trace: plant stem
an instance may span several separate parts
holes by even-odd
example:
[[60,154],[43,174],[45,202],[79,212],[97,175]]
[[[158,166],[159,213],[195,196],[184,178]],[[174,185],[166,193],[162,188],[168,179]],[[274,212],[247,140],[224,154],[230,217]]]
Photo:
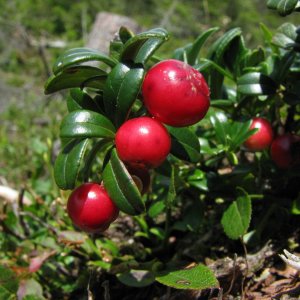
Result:
[[249,269],[248,261],[247,257],[248,253],[247,255],[247,249],[243,239],[243,237],[241,237],[240,240],[243,247],[245,260],[246,265],[246,269],[245,274],[243,277],[241,285],[242,299],[242,300],[245,299],[244,290],[244,282],[248,275]]

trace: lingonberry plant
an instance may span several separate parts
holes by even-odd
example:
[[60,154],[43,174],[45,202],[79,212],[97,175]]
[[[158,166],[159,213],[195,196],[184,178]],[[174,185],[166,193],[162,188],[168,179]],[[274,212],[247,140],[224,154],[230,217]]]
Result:
[[[100,267],[113,274],[124,284],[137,287],[151,285],[156,281],[169,286],[181,289],[197,289],[214,288],[222,284],[207,266],[197,264],[185,269],[180,268],[190,262],[203,263],[205,243],[221,243],[220,239],[215,238],[215,224],[221,222],[225,234],[232,240],[238,240],[250,247],[261,244],[285,225],[278,216],[283,211],[290,212],[291,217],[300,213],[298,188],[299,182],[299,163],[298,144],[293,137],[299,135],[300,125],[299,111],[300,95],[298,87],[300,70],[299,65],[299,30],[293,24],[285,23],[274,34],[264,25],[260,25],[266,45],[251,49],[247,46],[240,28],[234,28],[218,36],[212,44],[207,43],[220,28],[212,28],[204,31],[191,43],[175,50],[170,57],[163,59],[153,54],[169,39],[168,31],[160,28],[136,34],[123,27],[119,29],[118,39],[111,42],[109,55],[88,48],[77,48],[66,51],[56,61],[53,68],[53,75],[47,82],[45,88],[46,95],[65,89],[71,89],[67,102],[68,114],[62,119],[60,134],[62,141],[62,149],[55,161],[54,174],[58,187],[64,190],[74,190],[70,197],[68,209],[74,224],[84,230],[90,231],[90,226],[81,222],[80,210],[71,210],[74,197],[80,204],[90,196],[78,195],[76,190],[93,182],[119,208],[121,217],[129,215],[136,225],[133,238],[137,251],[123,254],[113,242],[104,241],[98,236],[101,246],[115,258],[106,262],[97,260],[90,264]],[[272,0],[267,5],[283,14],[288,14],[297,7],[294,1],[282,1]],[[93,222],[106,211],[103,203],[97,202],[97,208],[85,211],[84,222]],[[182,232],[189,234],[193,245],[188,246],[178,240]],[[289,141],[286,149],[280,141],[283,135]],[[102,220],[96,226],[104,230],[108,224]],[[99,61],[99,66],[86,65],[90,61]],[[114,212],[108,217],[109,223],[116,217]],[[209,237],[197,243],[199,236]],[[269,149],[274,134],[275,139]]]

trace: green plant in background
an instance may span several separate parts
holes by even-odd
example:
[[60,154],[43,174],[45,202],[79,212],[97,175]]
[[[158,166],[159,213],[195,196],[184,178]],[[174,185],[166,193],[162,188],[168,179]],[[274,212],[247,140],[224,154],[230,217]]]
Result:
[[[155,53],[169,38],[167,30],[157,28],[135,35],[126,28],[120,28],[119,39],[111,42],[109,55],[85,48],[77,48],[66,51],[58,58],[53,67],[53,75],[46,83],[45,90],[47,94],[70,88],[67,104],[68,113],[61,122],[60,133],[62,147],[54,166],[54,175],[57,185],[64,190],[71,190],[88,181],[96,182],[107,190],[108,195],[121,211],[119,221],[112,223],[111,228],[102,234],[88,235],[74,230],[70,220],[66,217],[63,203],[69,194],[65,192],[45,209],[34,214],[44,203],[35,196],[33,203],[18,214],[9,207],[2,207],[7,216],[3,223],[9,239],[2,233],[3,247],[8,250],[14,245],[7,259],[9,268],[19,248],[27,255],[34,246],[38,250],[29,260],[30,270],[20,256],[17,261],[23,277],[18,278],[7,268],[2,269],[8,279],[2,280],[0,294],[13,297],[19,285],[43,298],[47,294],[55,298],[67,293],[81,294],[88,284],[90,293],[99,293],[97,282],[102,282],[107,275],[113,282],[117,279],[123,284],[133,287],[156,286],[156,282],[179,289],[219,289],[219,283],[215,275],[203,262],[212,245],[222,246],[230,242],[223,237],[219,240],[211,234],[205,243],[189,245],[182,237],[195,241],[209,232],[221,237],[223,233],[231,240],[240,240],[244,249],[258,247],[283,229],[285,223],[296,224],[299,211],[299,107],[300,97],[298,89],[299,65],[299,40],[297,27],[286,22],[274,34],[263,24],[261,29],[266,45],[255,48],[247,47],[242,29],[234,28],[210,42],[218,31],[216,27],[204,31],[192,42],[173,51],[172,59],[185,62],[203,74],[210,88],[210,108],[204,118],[188,127],[165,126],[171,138],[170,153],[162,164],[154,169],[147,168],[146,176],[131,173],[127,160],[121,157],[115,137],[126,122],[147,116],[149,108],[145,101],[145,91],[142,87],[153,66],[163,60]],[[249,139],[260,133],[260,128],[251,126],[253,118],[263,118],[271,124],[275,136],[270,151],[267,145],[258,151],[247,147]],[[298,1],[268,1],[268,6],[284,16],[297,9]],[[283,136],[289,136],[289,150],[283,150],[274,142]],[[51,278],[42,296],[40,285],[46,278]],[[143,185],[148,185],[148,174],[152,178],[149,190],[143,192]],[[97,60],[97,67],[85,63]],[[117,231],[124,231],[124,235],[118,239]],[[146,151],[141,143],[137,151]],[[134,167],[142,167],[139,159]],[[280,163],[288,156],[288,163]],[[90,274],[86,267],[96,271]],[[132,222],[132,226],[126,226],[126,222]],[[224,231],[218,228],[220,223]]]

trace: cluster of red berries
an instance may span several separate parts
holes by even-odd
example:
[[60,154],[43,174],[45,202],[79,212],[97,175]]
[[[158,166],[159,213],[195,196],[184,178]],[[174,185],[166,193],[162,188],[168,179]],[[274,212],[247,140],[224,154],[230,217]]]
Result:
[[269,121],[263,118],[253,118],[250,129],[258,129],[256,133],[255,133],[245,141],[244,145],[250,150],[255,151],[259,151],[271,148],[270,149],[271,158],[274,162],[279,168],[286,169],[300,162],[300,156],[299,152],[300,148],[300,136],[295,135],[290,133],[283,134],[273,138],[274,135],[272,127]]
[[[209,88],[202,74],[187,64],[173,59],[163,61],[155,65],[147,72],[142,85],[142,92],[144,104],[150,115],[131,119],[122,124],[116,133],[115,144],[119,158],[123,161],[142,195],[148,191],[150,184],[150,175],[148,170],[157,167],[162,164],[169,154],[171,147],[171,138],[164,124],[176,127],[182,127],[192,125],[201,120],[207,113],[210,103],[209,97],[210,93]],[[69,215],[75,225],[84,231],[93,232],[100,232],[106,230],[113,221],[117,218],[119,210],[106,192],[103,186],[95,183],[85,183],[73,191],[70,196],[67,205]]]

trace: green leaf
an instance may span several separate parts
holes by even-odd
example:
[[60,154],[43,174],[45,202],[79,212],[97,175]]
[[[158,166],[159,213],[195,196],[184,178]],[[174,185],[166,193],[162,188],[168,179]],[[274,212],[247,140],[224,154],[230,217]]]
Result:
[[231,137],[230,145],[230,149],[231,151],[235,151],[237,147],[238,147],[244,143],[247,139],[257,131],[257,129],[251,129],[250,131],[251,120],[250,120],[246,122],[233,122],[233,124],[229,127],[230,129],[230,139]]
[[68,50],[58,57],[56,61],[53,66],[53,73],[56,75],[62,71],[72,66],[73,66],[89,61],[98,61],[102,62],[111,67],[115,67],[114,66],[117,62],[115,59],[111,58],[97,50],[86,48],[74,48],[69,50]]
[[140,68],[136,69],[132,69],[127,72],[122,83],[121,84],[118,95],[116,100],[117,104],[117,108],[115,118],[115,123],[118,128],[125,120],[128,116],[130,110],[138,96],[143,81],[144,75],[144,69]]
[[230,43],[224,52],[223,56],[224,58],[224,63],[229,70],[231,71],[235,78],[241,74],[242,72],[243,66],[242,62],[244,58],[250,50],[246,49],[243,38],[241,35],[237,35],[236,37],[232,39]]
[[164,201],[157,201],[151,205],[148,211],[148,214],[150,218],[154,218],[158,216],[161,212],[163,212],[165,208],[165,204]]
[[103,93],[105,110],[108,115],[111,119],[114,119],[117,103],[118,93],[119,95],[121,85],[124,80],[126,74],[130,69],[125,65],[121,63],[118,63],[112,70],[109,74],[106,81]]
[[60,132],[60,136],[63,138],[79,138],[90,137],[109,138],[113,139],[115,134],[115,129],[112,123],[105,116],[95,112],[86,110],[81,110],[79,111],[74,111],[70,113],[62,120]]
[[16,299],[16,293],[18,289],[18,285],[19,285],[16,274],[11,270],[1,265],[0,266],[0,299],[4,299],[11,300]]
[[283,16],[290,15],[288,14],[292,13],[296,6],[298,2],[298,0],[280,0],[277,6],[277,10],[280,15]]
[[273,80],[268,76],[258,72],[249,72],[251,73],[247,73],[239,78],[237,82],[238,88],[237,86],[237,91],[243,94],[250,95],[270,95],[276,93],[277,87],[278,87],[274,80]]
[[281,60],[276,61],[273,72],[272,72],[271,76],[275,81],[279,83],[284,81],[286,78],[286,77],[290,71],[290,69],[296,57],[296,55],[294,51],[290,51],[286,53],[279,59]]
[[97,89],[102,89],[107,76],[106,72],[96,67],[86,66],[75,66],[64,70],[57,74],[50,77],[47,81],[45,85],[45,94],[50,94],[64,89],[71,88],[79,87],[80,88],[89,87]]
[[169,38],[167,31],[161,28],[156,28],[158,29],[153,29],[136,35],[128,40],[125,44],[122,52],[120,56],[120,61],[125,62],[131,61],[137,63],[145,64],[147,61],[158,47]]
[[171,153],[175,156],[181,159],[192,162],[196,162],[199,161],[200,157],[200,144],[197,135],[188,128],[177,128],[169,126],[167,126],[168,132],[170,133],[171,137],[172,144],[171,149]]
[[179,60],[184,60],[184,54],[186,54],[188,64],[193,65],[197,63],[197,59],[200,51],[202,47],[208,38],[214,33],[220,29],[218,27],[214,27],[207,30],[199,35],[194,42],[183,48],[179,49],[177,49],[177,54],[175,51],[175,58]]
[[252,210],[251,205],[251,200],[247,193],[244,192],[244,195],[237,198],[237,200],[232,203],[227,209],[224,213],[222,217],[221,223],[226,234],[229,238],[233,239],[237,239],[243,236],[247,231],[250,224]]
[[[81,171],[82,175],[83,182],[87,182],[90,177],[90,174],[92,169],[93,163],[97,157],[98,152],[103,152],[109,151],[108,148],[109,146],[110,148],[113,142],[112,140],[104,139],[99,139],[91,146],[85,160],[84,165]],[[104,166],[105,162],[103,162]]]
[[278,12],[281,16],[285,16],[293,12],[296,7],[298,3],[298,0],[268,0],[267,2],[267,6],[268,8],[277,10]]
[[273,44],[285,49],[285,48],[292,47],[297,37],[296,28],[297,30],[296,26],[290,23],[284,23],[278,28],[272,40]]
[[140,68],[129,69],[128,67],[121,63],[119,63],[112,71],[109,75],[104,89],[104,103],[106,112],[115,125],[118,127],[125,121],[128,116],[130,110],[138,96],[142,83],[144,75],[144,69]]
[[54,176],[56,183],[60,189],[66,190],[67,189],[74,189],[76,182],[82,162],[89,140],[87,139],[81,139],[79,140],[73,140],[66,145],[59,154],[55,161],[54,168]]
[[137,270],[131,269],[130,271],[120,274],[117,275],[118,280],[124,284],[128,286],[140,288],[148,286],[152,284],[155,280],[154,274],[152,272],[145,270]]
[[223,58],[224,53],[226,50],[230,45],[234,39],[242,34],[242,32],[240,28],[233,28],[227,32],[214,42],[214,44],[210,47],[208,57],[210,59],[217,63],[221,62]]
[[198,169],[196,169],[193,173],[192,175],[188,176],[187,180],[189,184],[190,185],[197,188],[198,189],[202,191],[208,191],[208,184],[206,176],[206,173]]
[[278,4],[280,0],[268,0],[267,3],[267,7],[271,9],[277,9]]
[[211,110],[209,113],[210,115],[210,120],[214,128],[216,135],[217,140],[222,144],[225,145],[227,145],[227,132],[226,132],[228,120],[225,114],[224,114],[220,112],[215,112]]
[[123,44],[125,44],[130,38],[134,37],[134,33],[128,28],[124,26],[121,26],[119,30],[119,36]]
[[86,93],[79,88],[75,88],[70,90],[70,94],[68,98],[67,99],[67,107],[69,112],[71,112],[77,110],[89,110],[97,112],[101,111],[101,109],[93,99]]
[[190,49],[188,49],[187,54],[188,64],[193,65],[196,63],[197,59],[197,58],[202,47],[208,38],[214,33],[220,29],[218,27],[214,27],[207,30],[198,36],[196,40],[192,44]]
[[[207,57],[212,61],[221,67],[225,66],[224,59],[224,54],[226,50],[230,45],[237,37],[241,35],[241,28],[233,28],[227,32],[214,42],[214,44],[210,47],[209,52]],[[209,84],[211,91],[211,99],[220,99],[222,96],[222,88],[223,84],[224,76],[220,74],[217,70],[213,70],[210,74],[209,79]]]
[[199,265],[181,270],[169,271],[165,271],[158,274],[155,279],[162,284],[178,289],[191,289],[200,290],[210,288],[218,287],[218,282],[212,271],[207,267],[203,265],[199,264]]
[[139,214],[145,211],[145,205],[141,197],[141,195],[136,185],[133,180],[122,161],[119,158],[117,154],[116,149],[113,149],[111,155],[109,162],[106,165],[103,172],[103,179],[104,185],[108,193],[120,210],[130,215],[134,215]]

